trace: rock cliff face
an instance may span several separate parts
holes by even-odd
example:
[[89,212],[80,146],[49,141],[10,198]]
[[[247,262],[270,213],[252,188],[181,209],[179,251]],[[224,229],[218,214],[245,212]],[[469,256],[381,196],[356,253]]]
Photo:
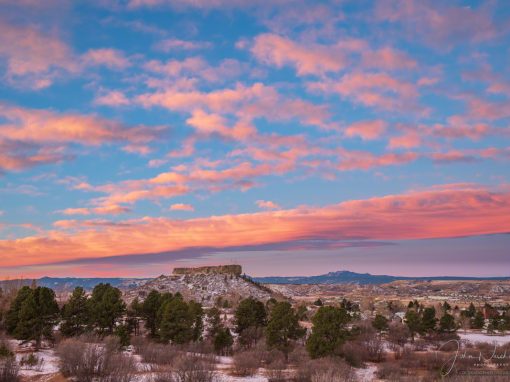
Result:
[[152,289],[162,292],[181,293],[185,299],[194,300],[201,303],[205,306],[212,306],[219,296],[232,302],[251,296],[262,301],[265,301],[272,297],[278,297],[280,295],[268,288],[253,281],[249,278],[241,275],[242,270],[240,265],[225,265],[227,266],[192,268],[177,268],[172,275],[163,275],[125,293],[125,299],[129,302],[138,297],[142,302]]
[[219,266],[210,266],[191,268],[174,268],[173,273],[175,275],[181,275],[202,274],[223,274],[240,276],[242,273],[242,269],[241,265],[221,265]]

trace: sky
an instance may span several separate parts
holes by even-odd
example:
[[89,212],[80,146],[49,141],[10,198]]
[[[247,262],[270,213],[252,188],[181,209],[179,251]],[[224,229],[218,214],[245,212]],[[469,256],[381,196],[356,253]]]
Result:
[[149,277],[170,273],[174,266],[240,263],[250,275],[310,275],[340,270],[412,276],[443,275],[510,276],[510,5],[509,1],[357,0],[251,0],[2,0],[0,8],[0,278],[52,276],[94,276]]

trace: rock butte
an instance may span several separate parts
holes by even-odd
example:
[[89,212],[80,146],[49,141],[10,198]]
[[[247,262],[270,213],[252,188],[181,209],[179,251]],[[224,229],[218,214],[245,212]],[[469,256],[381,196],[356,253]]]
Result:
[[188,268],[184,267],[174,268],[173,271],[173,275],[181,275],[204,274],[224,274],[240,276],[242,273],[242,269],[241,265],[237,265],[229,265],[209,266]]

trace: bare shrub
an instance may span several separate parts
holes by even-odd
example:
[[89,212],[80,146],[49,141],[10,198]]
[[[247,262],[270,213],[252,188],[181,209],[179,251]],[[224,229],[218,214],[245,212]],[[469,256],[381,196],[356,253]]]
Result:
[[248,351],[240,352],[234,355],[234,373],[239,376],[250,376],[255,374],[260,366],[261,362],[258,352]]
[[393,381],[400,380],[401,373],[401,369],[398,363],[382,363],[378,368],[376,376],[381,379]]
[[389,325],[388,334],[388,340],[393,343],[402,346],[404,346],[410,337],[410,333],[408,327],[402,323],[394,322]]
[[146,342],[146,343],[140,345],[138,352],[141,356],[144,362],[160,365],[169,365],[173,363],[178,354],[178,350],[175,346],[167,344],[158,344]]
[[117,352],[117,346],[113,340],[107,341],[103,344],[91,343],[87,343],[77,339],[67,339],[60,343],[57,350],[61,362],[60,369],[64,376],[74,377],[81,382],[90,382],[94,381],[103,382],[130,382],[136,369],[134,362],[130,357]]
[[312,382],[342,382],[355,381],[355,377],[354,372],[352,367],[348,365],[340,359],[336,358],[329,358],[327,359],[319,360],[319,362],[315,362],[316,364],[310,380]]
[[301,382],[331,382],[350,381],[354,381],[355,377],[353,368],[340,358],[321,358],[323,359],[309,360],[300,364],[299,364],[295,375],[292,381]]
[[267,374],[267,375],[269,382],[278,382],[285,381],[286,379],[286,372],[285,374],[286,366],[285,361],[282,359],[277,359],[270,363],[266,366]]
[[174,380],[176,382],[214,382],[216,374],[213,365],[203,360],[199,357],[191,356],[182,356],[175,359],[175,361],[173,365],[175,373]]
[[356,342],[349,341],[343,345],[342,350],[342,354],[348,364],[354,367],[360,367],[363,365],[363,361],[369,359],[367,351],[360,343]]
[[19,368],[13,356],[0,357],[0,382],[15,382],[19,381]]

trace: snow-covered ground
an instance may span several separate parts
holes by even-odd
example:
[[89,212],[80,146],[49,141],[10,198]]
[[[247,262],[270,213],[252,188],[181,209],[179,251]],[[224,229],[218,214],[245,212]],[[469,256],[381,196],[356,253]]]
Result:
[[496,343],[499,345],[503,345],[510,342],[510,335],[503,335],[505,336],[497,335],[489,335],[482,333],[459,333],[458,334],[461,339],[473,343],[481,342],[492,343]]

